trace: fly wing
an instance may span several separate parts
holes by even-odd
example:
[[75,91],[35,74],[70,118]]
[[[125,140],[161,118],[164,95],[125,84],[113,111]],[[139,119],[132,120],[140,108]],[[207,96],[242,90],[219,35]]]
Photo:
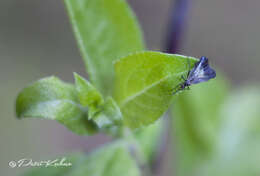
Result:
[[216,72],[210,67],[208,63],[208,59],[205,57],[201,57],[200,61],[196,63],[194,67],[191,71],[187,80],[188,83],[191,84],[197,84],[203,82],[205,82],[211,79],[216,77]]

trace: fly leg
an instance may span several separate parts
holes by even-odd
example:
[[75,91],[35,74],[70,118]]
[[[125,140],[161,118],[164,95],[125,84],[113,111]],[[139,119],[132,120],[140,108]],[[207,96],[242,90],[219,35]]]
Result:
[[183,83],[182,83],[180,84],[179,84],[172,89],[171,90],[171,94],[173,95],[177,93],[178,91],[182,90],[182,87]]
[[188,70],[189,70],[187,74],[187,79],[188,79],[190,72],[191,69],[189,57],[188,59]]
[[182,74],[181,78],[185,83],[186,81],[186,80]]

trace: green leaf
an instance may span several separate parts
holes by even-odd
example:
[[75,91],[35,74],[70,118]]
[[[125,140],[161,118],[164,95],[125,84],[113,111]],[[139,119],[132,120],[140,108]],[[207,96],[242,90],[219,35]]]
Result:
[[55,77],[49,77],[40,80],[32,84],[22,90],[19,94],[16,101],[16,113],[19,118],[25,117],[44,118],[56,120],[63,124],[68,128],[74,132],[78,134],[90,134],[95,132],[95,126],[92,122],[87,119],[87,109],[82,107],[79,103],[77,96],[77,92],[73,85],[63,82]]
[[117,104],[112,97],[108,97],[104,104],[100,107],[98,112],[95,114],[93,119],[98,126],[98,127],[103,128],[111,128],[114,126],[121,126],[122,124],[122,115],[120,110]]
[[220,74],[218,74],[217,78],[208,82],[192,86],[190,90],[184,92],[174,99],[174,105],[172,110],[173,120],[173,126],[172,130],[175,141],[174,143],[176,151],[178,155],[177,159],[178,167],[177,165],[178,174],[176,175],[182,176],[193,175],[193,172],[206,161],[209,159],[212,154],[214,154],[218,136],[219,135],[220,121],[219,114],[220,116],[220,109],[226,98],[227,94],[227,87],[226,82]]
[[78,93],[78,97],[81,105],[84,106],[92,107],[96,108],[102,104],[104,103],[104,101],[102,95],[97,91],[95,87],[91,85],[88,81],[76,73],[74,73],[75,83],[76,88]]
[[106,129],[121,125],[122,123],[122,115],[119,108],[116,103],[113,99],[112,97],[108,97],[104,103],[104,101],[102,95],[86,80],[82,77],[75,73],[74,72],[76,88],[78,93],[78,97],[82,106],[88,106],[89,109],[88,118],[94,121],[100,129],[101,128]]
[[81,104],[81,105],[89,107],[88,108],[88,119],[92,119],[95,115],[97,113],[100,111],[100,106],[104,104],[104,101],[102,96],[98,90],[90,83],[87,80],[75,73],[74,72],[75,84],[78,93],[78,97]]
[[118,103],[124,118],[125,124],[132,128],[136,128],[148,125],[156,121],[168,108],[172,97],[173,89],[178,85],[184,81],[180,79],[182,75],[186,75],[189,69],[188,66],[188,62],[192,66],[197,60],[194,58],[178,55],[165,54],[157,52],[149,52],[142,52],[129,55],[119,60],[115,64],[116,75],[115,96],[116,100]]
[[65,0],[72,25],[83,57],[91,80],[95,87],[105,95],[108,95],[112,93],[113,85],[113,72],[112,61],[132,52],[144,50],[141,32],[137,23],[134,15],[124,0]]

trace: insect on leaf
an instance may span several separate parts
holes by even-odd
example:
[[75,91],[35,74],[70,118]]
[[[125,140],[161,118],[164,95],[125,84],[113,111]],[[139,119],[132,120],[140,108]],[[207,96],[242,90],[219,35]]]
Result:
[[189,70],[188,65],[188,59],[192,66],[197,60],[194,58],[179,55],[165,54],[157,52],[152,52],[148,51],[146,52],[142,52],[129,55],[115,62],[116,79],[115,92],[115,97],[123,114],[125,124],[132,128],[136,128],[148,125],[154,122],[163,115],[163,113],[167,110],[171,100],[173,91],[172,89],[184,81],[180,79],[182,75],[186,75]]

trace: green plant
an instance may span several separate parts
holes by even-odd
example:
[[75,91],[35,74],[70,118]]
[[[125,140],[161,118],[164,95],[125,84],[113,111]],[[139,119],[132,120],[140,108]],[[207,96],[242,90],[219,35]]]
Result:
[[[219,138],[220,124],[219,116],[222,103],[225,101],[227,92],[224,81],[220,78],[207,84],[194,86],[193,90],[186,92],[179,96],[172,96],[172,90],[181,83],[180,77],[189,71],[188,63],[192,66],[197,60],[196,58],[150,51],[146,51],[140,29],[135,17],[125,1],[121,0],[64,0],[90,80],[89,81],[74,72],[75,84],[66,83],[53,76],[39,80],[25,88],[19,93],[16,103],[16,111],[18,118],[25,118],[29,117],[53,119],[58,121],[74,132],[80,135],[91,135],[101,132],[114,137],[114,142],[99,149],[89,155],[81,154],[71,156],[69,160],[73,162],[73,167],[43,168],[30,170],[26,175],[58,175],[79,176],[84,175],[109,176],[126,175],[130,176],[151,175],[150,166],[156,155],[157,144],[164,124],[159,120],[169,108],[174,97],[174,107],[170,109],[174,115],[173,133],[177,134],[178,148],[180,156],[178,169],[180,175],[188,175],[198,168],[203,168],[207,160],[215,153]],[[199,163],[194,166],[194,162]]]

